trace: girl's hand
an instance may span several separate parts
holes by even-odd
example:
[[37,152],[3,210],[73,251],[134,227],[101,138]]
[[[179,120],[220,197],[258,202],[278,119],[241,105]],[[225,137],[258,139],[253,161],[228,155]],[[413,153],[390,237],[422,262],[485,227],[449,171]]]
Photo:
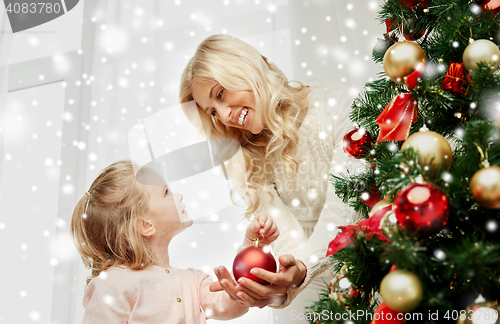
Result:
[[267,305],[280,305],[286,298],[286,293],[283,295],[278,295],[269,297],[265,299],[261,299],[254,305],[250,305],[245,299],[246,294],[241,291],[241,286],[239,290],[236,288],[238,284],[224,266],[219,267],[215,267],[214,271],[219,281],[213,282],[210,286],[210,291],[215,292],[225,290],[231,299],[238,301],[241,304],[247,306],[257,306],[261,308]]
[[219,280],[212,283],[209,288],[211,292],[216,292],[220,291],[225,290],[231,299],[239,301],[243,305],[247,305],[243,301],[237,294],[236,285],[237,283],[232,275],[227,270],[224,266],[214,268],[214,272]]
[[254,281],[247,278],[240,278],[237,285],[233,288],[233,294],[241,300],[247,305],[251,307],[257,307],[261,308],[268,305],[279,306],[286,298],[287,293],[290,288],[298,287],[303,281],[307,273],[307,269],[303,263],[296,261],[292,255],[287,254],[279,257],[280,268],[277,273],[270,272],[259,268],[253,268],[251,271],[252,274],[272,284],[270,285],[262,285]]
[[276,240],[279,235],[279,230],[277,225],[271,217],[263,213],[261,213],[256,215],[254,219],[251,223],[247,228],[245,236],[245,240],[243,244],[243,247],[251,246],[256,238],[259,238],[261,244],[269,244]]

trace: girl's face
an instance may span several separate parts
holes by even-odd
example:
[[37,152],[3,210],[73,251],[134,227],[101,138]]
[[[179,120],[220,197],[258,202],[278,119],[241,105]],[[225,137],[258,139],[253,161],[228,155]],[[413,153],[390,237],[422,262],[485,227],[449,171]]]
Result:
[[149,206],[148,217],[150,222],[153,223],[159,233],[170,233],[174,235],[180,232],[194,223],[189,217],[187,212],[185,209],[185,205],[182,201],[183,197],[181,194],[174,193],[170,191],[162,179],[162,183],[154,185],[146,185],[145,189],[149,194]]
[[259,134],[263,128],[261,110],[257,110],[255,106],[255,95],[250,91],[246,91],[230,92],[224,89],[219,83],[213,82],[206,82],[197,80],[193,82],[192,95],[198,106],[205,111],[205,113],[216,117],[226,126],[249,130],[253,134]]

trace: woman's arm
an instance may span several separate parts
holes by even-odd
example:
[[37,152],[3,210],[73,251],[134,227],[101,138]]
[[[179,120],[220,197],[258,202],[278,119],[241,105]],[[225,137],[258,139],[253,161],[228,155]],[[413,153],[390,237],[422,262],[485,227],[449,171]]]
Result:
[[262,285],[247,278],[240,278],[238,284],[224,266],[213,270],[220,281],[211,285],[211,291],[218,291],[223,289],[233,298],[243,302],[247,305],[253,307],[260,307],[269,306],[275,308],[285,308],[305,286],[304,283],[308,270],[304,262],[297,260],[294,255],[302,247],[306,245],[307,238],[303,229],[295,217],[276,192],[275,188],[268,188],[275,198],[272,202],[268,194],[261,191],[259,195],[261,200],[258,211],[271,215],[279,230],[279,236],[271,245],[274,253],[278,257],[279,265],[278,273],[274,273],[255,268],[250,271],[257,271],[253,274],[271,283],[273,285]]
[[[337,86],[329,86],[326,91],[321,92],[317,99],[323,108],[320,118],[320,131],[324,131],[328,136],[320,142],[321,148],[326,154],[326,159],[330,164],[329,173],[338,176],[342,173],[346,174],[348,169],[351,174],[364,169],[363,161],[346,156],[343,150],[342,143],[345,134],[354,128],[349,116],[351,111],[351,99],[345,90]],[[326,254],[329,242],[334,239],[340,231],[337,227],[355,224],[361,216],[339,198],[335,193],[333,184],[328,183],[325,202],[313,232],[304,246],[296,254],[304,262],[309,271],[304,281],[305,286],[315,276],[326,270],[331,266],[330,259]]]
[[[304,289],[315,276],[322,273],[331,266],[330,259],[326,255],[329,242],[339,233],[338,226],[353,224],[359,216],[355,211],[337,197],[331,184],[328,183],[325,202],[311,237],[307,238],[302,227],[298,222],[294,214],[298,211],[285,205],[274,188],[268,188],[275,199],[271,202],[266,193],[260,193],[261,202],[257,211],[269,213],[278,223],[280,234],[278,240],[271,245],[276,255],[290,254],[294,256],[296,268],[291,271],[301,280],[292,282],[287,290],[287,298],[282,305],[272,307],[281,308],[285,307]],[[354,169],[363,167],[360,161],[350,158],[343,153],[342,142],[345,133],[352,129],[352,123],[349,119],[350,101],[346,92],[338,88],[331,91],[325,91],[315,96],[321,103],[321,112],[318,116],[318,125],[322,127],[316,132],[324,131],[328,135],[320,144],[319,152],[324,152],[321,159],[330,165],[328,172],[336,175],[348,169],[352,172]],[[248,280],[244,280],[249,283],[245,286],[257,294],[255,300],[262,296],[266,296],[281,289],[283,285],[274,288],[260,285]],[[261,278],[269,281],[274,279],[280,282],[277,278],[268,272],[258,271],[265,275]],[[305,277],[297,276],[296,272],[305,273]],[[306,271],[302,271],[301,266],[304,266]],[[332,99],[335,104],[331,105]]]

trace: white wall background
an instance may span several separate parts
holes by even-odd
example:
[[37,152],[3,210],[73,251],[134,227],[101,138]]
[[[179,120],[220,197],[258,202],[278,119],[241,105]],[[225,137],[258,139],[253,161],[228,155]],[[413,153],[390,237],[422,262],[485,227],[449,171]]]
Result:
[[[1,4],[0,63],[0,253],[0,323],[80,323],[83,314],[82,297],[88,270],[83,267],[69,237],[69,224],[73,208],[100,170],[116,160],[129,158],[127,134],[133,125],[152,114],[177,104],[178,84],[182,70],[198,43],[211,34],[226,33],[239,37],[253,45],[273,61],[292,79],[304,82],[319,81],[342,84],[354,95],[363,89],[363,84],[382,69],[371,61],[371,50],[376,38],[381,38],[386,28],[375,20],[381,0],[220,0],[216,1],[176,0],[85,0],[59,19],[17,34],[10,33]],[[212,215],[198,219],[194,225],[174,239],[171,246],[171,262],[173,266],[199,268],[211,274],[214,266],[230,266],[247,224],[238,207],[230,206]],[[273,323],[270,309],[253,309],[248,314],[232,323]]]

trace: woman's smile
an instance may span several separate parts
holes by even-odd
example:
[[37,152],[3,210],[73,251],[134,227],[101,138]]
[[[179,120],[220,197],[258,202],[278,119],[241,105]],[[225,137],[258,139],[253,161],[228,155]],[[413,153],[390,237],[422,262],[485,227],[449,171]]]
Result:
[[246,107],[245,107],[241,109],[240,112],[238,116],[237,123],[241,126],[245,127],[244,125],[246,120],[247,120],[249,109]]
[[245,129],[254,134],[260,133],[263,128],[263,124],[260,110],[256,110],[255,95],[250,91],[243,91],[231,92],[225,89],[219,84],[215,82],[206,82],[197,80],[193,82],[192,96],[200,108],[207,114],[213,115],[225,125],[231,127]]

